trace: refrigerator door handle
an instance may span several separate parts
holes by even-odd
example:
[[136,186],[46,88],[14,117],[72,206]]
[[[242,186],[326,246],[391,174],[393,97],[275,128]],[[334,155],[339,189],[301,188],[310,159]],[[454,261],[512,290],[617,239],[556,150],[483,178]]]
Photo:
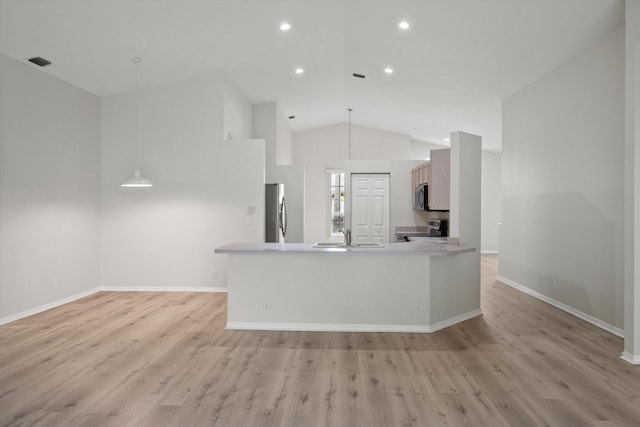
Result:
[[283,197],[280,209],[280,227],[282,231],[283,238],[286,237],[287,227],[287,211],[285,198]]

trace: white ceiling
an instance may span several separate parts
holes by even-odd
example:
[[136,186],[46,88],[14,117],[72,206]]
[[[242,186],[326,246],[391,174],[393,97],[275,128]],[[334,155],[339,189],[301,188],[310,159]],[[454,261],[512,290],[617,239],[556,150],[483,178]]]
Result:
[[[419,1],[331,0],[263,1],[127,0],[0,0],[0,52],[23,61],[32,56],[43,56],[54,64],[41,70],[102,97],[135,89],[135,67],[129,59],[142,56],[141,72],[142,86],[151,86],[205,74],[219,68],[227,73],[254,103],[277,101],[284,114],[297,116],[289,122],[295,131],[348,120],[347,108],[353,108],[352,123],[410,135],[415,139],[443,144],[450,131],[461,130],[482,135],[485,149],[501,150],[501,101],[624,22],[623,0],[427,0]],[[397,23],[405,18],[412,25],[408,31],[398,30]],[[278,25],[287,20],[293,27],[287,34],[280,31]],[[295,75],[294,70],[298,65],[305,69],[304,75]],[[390,76],[382,72],[387,65],[396,71]],[[365,80],[352,77],[353,72],[367,75]]]

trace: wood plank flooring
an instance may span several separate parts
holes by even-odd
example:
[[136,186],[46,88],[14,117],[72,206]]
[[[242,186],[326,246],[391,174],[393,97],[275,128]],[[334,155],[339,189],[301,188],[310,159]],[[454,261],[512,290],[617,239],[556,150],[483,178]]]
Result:
[[482,316],[433,334],[224,331],[226,316],[226,294],[102,292],[55,309],[0,327],[0,425],[75,426],[549,426],[640,426],[640,369],[618,359],[623,346],[622,339],[497,282],[497,257],[483,257]]

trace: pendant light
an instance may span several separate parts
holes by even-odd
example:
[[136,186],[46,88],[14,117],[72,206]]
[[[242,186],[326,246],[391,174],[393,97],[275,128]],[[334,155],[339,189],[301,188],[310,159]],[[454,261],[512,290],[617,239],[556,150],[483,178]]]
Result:
[[[136,162],[140,161],[140,121],[140,89],[139,66],[142,59],[137,57],[130,60],[136,65],[136,131],[135,148]],[[145,187],[151,187],[153,186],[152,182],[141,175],[139,170],[135,170],[132,178],[120,185],[123,187],[136,187],[140,188]]]

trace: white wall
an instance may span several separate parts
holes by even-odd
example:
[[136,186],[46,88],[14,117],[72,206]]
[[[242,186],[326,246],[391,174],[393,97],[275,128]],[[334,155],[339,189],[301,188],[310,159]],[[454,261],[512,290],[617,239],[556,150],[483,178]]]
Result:
[[100,103],[99,98],[42,72],[29,65],[0,54],[0,322],[10,316],[98,288],[99,190]]
[[481,233],[481,247],[482,253],[493,254],[498,253],[498,223],[500,223],[502,218],[501,175],[501,154],[487,151],[482,151],[481,192]]
[[345,133],[348,129],[344,126],[334,125],[294,133],[294,163],[304,165],[304,242],[327,241],[329,232],[328,221],[329,215],[327,197],[328,191],[326,173],[326,168],[339,169],[344,169],[344,161],[348,156],[348,149],[345,140]]
[[281,110],[276,105],[276,137],[277,135],[276,144],[277,148],[276,157],[276,165],[292,165],[294,161],[293,144],[293,133],[290,127],[288,117],[285,117]]
[[445,145],[441,145],[419,141],[411,140],[410,145],[410,153],[411,151],[410,159],[415,160],[430,160],[430,151],[435,149],[448,148],[449,144]]
[[[305,191],[304,210],[305,214],[304,227],[304,238],[305,242],[326,241],[330,240],[328,223],[329,213],[328,196],[327,169],[344,169],[344,163],[349,157],[349,126],[345,123],[331,125],[294,133],[294,157],[296,165],[304,165],[305,181],[304,185]],[[407,160],[411,158],[411,139],[407,136],[384,131],[352,125],[351,148],[351,160]],[[410,192],[410,182],[406,191]]]
[[640,211],[640,173],[636,172],[640,169],[640,2],[633,0],[626,0],[625,5],[625,207],[625,255],[624,259],[625,267],[625,350],[622,357],[636,364],[640,364],[640,217],[635,213]]
[[[221,72],[209,75],[143,90],[141,96],[141,133],[144,137],[139,161],[135,160],[132,137],[135,124],[129,111],[134,100],[133,93],[102,98],[102,170],[101,285],[105,287],[210,288],[226,284],[226,255],[214,255],[215,247],[234,242],[262,242],[264,231],[263,216],[264,141],[238,140],[223,141],[223,106],[225,98],[224,76]],[[130,176],[137,163],[141,167],[142,174],[153,181],[154,187],[149,189],[121,188],[120,184]],[[255,225],[245,225],[248,206],[257,206]],[[217,271],[217,278],[212,277],[212,271]],[[241,122],[246,123],[250,120],[246,117]]]
[[[487,254],[498,254],[498,224],[501,220],[501,154],[487,151],[482,151],[481,206],[482,220],[481,252]],[[411,143],[411,159],[430,159],[430,150],[444,148],[440,145],[412,140]],[[430,214],[434,216],[438,216],[438,214]]]
[[263,104],[255,105],[253,109],[253,138],[265,139],[265,173],[268,174],[270,170],[274,168],[276,164],[277,124],[277,103],[265,103]]
[[[499,252],[498,247],[498,226],[502,217],[501,207],[502,203],[501,192],[501,154],[482,150],[481,191],[481,252],[484,254],[496,254]],[[435,144],[412,140],[411,143],[411,153],[412,159],[429,159],[431,150],[442,148],[443,146]],[[430,214],[435,217],[442,215],[440,214]]]
[[[406,160],[411,159],[411,140],[409,136],[366,127],[351,125],[351,160],[378,160],[382,159],[391,160]],[[338,132],[343,134],[337,137],[348,145],[348,124],[337,124]]]
[[623,324],[623,251],[624,95],[624,29],[618,29],[553,70],[536,82],[513,95],[503,103],[503,151],[502,155],[503,213],[500,240],[500,276],[615,327],[621,328]]
[[288,120],[284,115],[276,102],[268,102],[254,106],[254,137],[266,140],[266,169],[267,177],[278,165],[293,165],[293,135]]
[[[459,131],[451,132],[450,167],[450,219],[449,224],[451,237],[458,238],[460,245],[477,248],[481,246],[481,184],[482,140],[480,136]],[[478,252],[474,253],[478,255],[476,268],[477,272],[474,277],[480,278],[480,260]]]
[[267,103],[254,106],[254,137],[264,139],[266,145],[265,182],[272,183],[281,183],[285,185],[285,197],[287,205],[288,220],[286,243],[303,242],[304,224],[304,165],[291,165],[293,135],[288,123],[288,119],[284,116],[276,103]]
[[224,80],[224,124],[223,139],[249,139],[253,137],[253,106],[248,99],[235,82],[225,75]]
[[[412,177],[411,170],[423,162],[416,160],[354,160],[345,162],[345,194],[351,194],[351,173],[382,173],[390,175],[389,196],[389,242],[395,242],[395,230],[396,226],[417,225],[426,226],[427,214],[415,211],[412,206]],[[345,225],[350,228],[350,204],[345,202]]]
[[[299,132],[294,134],[295,163],[305,165],[305,241],[310,242],[331,240],[327,223],[328,213],[326,169],[344,169],[344,163],[348,156],[348,124],[342,123]],[[444,145],[412,140],[408,136],[352,125],[352,159],[363,160],[428,160],[431,149],[442,149]],[[486,253],[498,253],[498,223],[501,219],[501,174],[500,153],[482,152],[482,251]],[[397,225],[426,225],[426,221],[429,217],[440,218],[448,215],[440,213],[419,213],[409,209],[410,213],[401,213],[398,217],[401,221],[391,221]],[[409,199],[407,206],[411,207],[411,184],[410,176],[406,189]],[[384,164],[384,168],[401,165],[392,161]],[[400,212],[405,212],[404,208],[395,208]]]

